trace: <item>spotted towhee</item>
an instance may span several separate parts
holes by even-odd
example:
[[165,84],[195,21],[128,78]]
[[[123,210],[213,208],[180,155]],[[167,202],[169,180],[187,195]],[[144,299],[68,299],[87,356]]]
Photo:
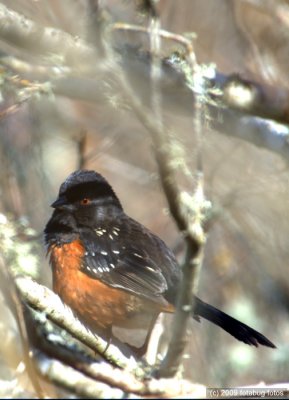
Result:
[[[176,297],[182,276],[182,272],[172,252],[160,238],[131,218],[124,212],[120,202],[109,183],[99,174],[93,171],[81,170],[71,174],[61,186],[57,200],[52,205],[54,211],[45,229],[45,237],[53,273],[53,288],[66,304],[70,306],[79,319],[91,329],[97,332],[110,333],[113,327],[120,327],[128,329],[141,328],[150,330],[160,312],[173,313],[175,309]],[[210,305],[195,297],[195,304],[192,315],[195,319],[204,318],[219,326],[237,339],[247,344],[257,346],[259,344],[274,348],[274,344],[257,331]]]

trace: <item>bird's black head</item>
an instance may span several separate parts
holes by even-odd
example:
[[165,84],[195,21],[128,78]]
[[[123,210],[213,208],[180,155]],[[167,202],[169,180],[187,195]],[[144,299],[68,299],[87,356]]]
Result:
[[58,209],[74,211],[83,207],[86,208],[98,206],[110,206],[112,205],[118,208],[123,209],[117,197],[112,188],[105,178],[95,171],[82,170],[78,170],[69,175],[65,181],[61,184],[58,198],[51,206],[54,208]]
[[81,226],[95,226],[101,220],[107,217],[112,217],[122,211],[122,207],[117,197],[112,188],[104,177],[94,171],[82,170],[78,170],[69,175],[60,187],[58,198],[51,205],[55,210],[50,221],[48,223],[44,233],[57,228],[63,232],[67,229],[71,230]]

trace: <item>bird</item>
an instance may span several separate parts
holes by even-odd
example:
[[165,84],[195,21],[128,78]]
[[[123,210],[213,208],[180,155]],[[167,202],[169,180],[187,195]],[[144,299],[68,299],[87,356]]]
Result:
[[[58,197],[51,205],[54,210],[44,229],[44,237],[52,273],[53,289],[72,310],[79,320],[92,331],[102,335],[110,340],[113,328],[128,329],[145,329],[147,334],[144,344],[138,348],[132,347],[138,356],[144,356],[152,329],[159,313],[175,313],[178,292],[182,279],[182,271],[172,251],[163,240],[141,224],[126,214],[119,199],[112,187],[102,175],[92,170],[75,170],[60,186]],[[194,295],[192,317],[198,321],[203,318],[218,326],[240,341],[253,346],[263,345],[272,348],[276,347],[272,342],[259,332]]]

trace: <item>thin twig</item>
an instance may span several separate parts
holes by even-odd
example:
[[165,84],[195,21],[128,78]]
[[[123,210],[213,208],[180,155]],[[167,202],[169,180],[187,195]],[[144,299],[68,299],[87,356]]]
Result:
[[77,154],[78,160],[77,165],[78,163],[78,169],[83,169],[85,166],[87,157],[86,159],[85,154],[87,138],[87,133],[83,128],[79,134],[76,139],[77,147]]
[[[161,29],[158,30],[158,35],[162,38],[170,40],[182,45],[185,47],[187,54],[189,54],[193,63],[195,64],[196,60],[195,59],[195,53],[193,47],[192,41],[186,38],[182,35],[177,34]],[[131,31],[137,33],[144,33],[150,36],[151,32],[151,31],[149,27],[145,27],[131,24],[123,23],[118,22],[120,23],[115,23],[111,25],[111,29],[113,30],[120,31]]]
[[[152,95],[152,108],[156,113],[150,116],[143,110],[143,106],[132,92],[126,79],[123,74],[118,74],[119,81],[123,91],[129,99],[129,103],[145,127],[149,129],[154,145],[155,156],[158,164],[160,179],[169,205],[170,211],[176,222],[181,232],[185,233],[185,238],[187,246],[185,261],[183,280],[179,289],[176,311],[172,329],[173,333],[168,352],[161,366],[157,372],[158,376],[171,376],[175,374],[180,364],[181,358],[186,342],[186,327],[193,310],[193,296],[195,285],[196,272],[199,268],[202,256],[202,252],[205,236],[202,227],[203,210],[205,202],[197,202],[197,207],[193,210],[194,199],[190,197],[191,205],[186,201],[186,197],[179,189],[176,177],[171,161],[173,157],[169,144],[169,136],[167,131],[162,124],[161,111],[161,102],[158,78],[159,78],[160,68],[158,62],[153,66],[152,79],[153,88]],[[190,46],[188,57],[192,70],[195,70],[195,59]],[[155,44],[152,38],[153,49],[151,49],[152,57],[157,56],[159,43]],[[153,35],[158,35],[159,30],[153,26]],[[196,196],[199,194],[200,188],[197,184]],[[108,48],[108,55],[113,56]]]

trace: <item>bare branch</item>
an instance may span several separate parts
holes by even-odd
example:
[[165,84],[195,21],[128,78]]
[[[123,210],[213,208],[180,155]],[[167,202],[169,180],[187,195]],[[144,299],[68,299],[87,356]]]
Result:
[[[109,365],[95,365],[94,370],[99,372],[99,377],[106,375],[106,380],[109,374],[116,387],[112,387],[108,384],[91,379],[70,367],[64,365],[60,362],[52,359],[50,359],[39,353],[38,360],[38,366],[40,374],[58,385],[69,390],[79,395],[98,398],[136,398],[136,394],[141,398],[152,398],[152,396],[163,398],[169,397],[172,398],[182,396],[193,398],[201,398],[205,397],[205,387],[202,385],[192,384],[187,381],[183,380],[168,379],[152,380],[142,383],[133,383],[130,376],[125,376],[120,370],[119,377],[115,370],[110,370]],[[129,380],[124,382],[125,377]],[[125,391],[125,386],[129,391]]]
[[[184,46],[187,54],[191,57],[191,61],[194,65],[196,63],[195,54],[193,47],[192,41],[186,38],[182,35],[179,35],[162,29],[158,29],[158,34],[161,38],[173,41]],[[144,33],[149,35],[152,33],[151,32],[150,28],[145,27],[141,26],[123,23],[114,23],[111,27],[112,30],[121,31],[130,31],[138,33]]]
[[[173,155],[169,143],[169,135],[162,123],[161,106],[161,93],[159,85],[160,69],[160,65],[159,61],[155,59],[159,50],[157,37],[159,30],[156,22],[156,27],[152,26],[151,31],[152,37],[155,35],[156,44],[152,39],[152,47],[151,51],[153,60],[152,68],[152,108],[155,112],[149,115],[144,111],[143,106],[135,95],[133,94],[129,84],[123,74],[118,74],[118,78],[123,91],[129,100],[129,103],[140,120],[149,131],[151,135],[154,146],[154,151],[158,166],[161,183],[167,199],[171,213],[177,224],[180,231],[184,233],[187,247],[182,284],[180,285],[175,317],[172,330],[172,337],[166,357],[157,373],[160,376],[173,376],[177,371],[181,361],[181,356],[186,344],[186,330],[188,321],[192,314],[193,308],[193,295],[196,284],[195,282],[201,265],[205,235],[202,229],[202,225],[204,217],[203,212],[207,204],[204,200],[202,191],[202,180],[199,180],[199,184],[196,191],[196,197],[199,201],[195,203],[195,199],[180,190],[177,181],[172,163]],[[188,57],[192,72],[196,68],[195,58],[191,53],[191,47]],[[107,51],[111,58],[113,63],[113,55],[108,47]]]
[[78,169],[82,169],[85,167],[86,161],[85,153],[87,137],[87,133],[85,130],[81,130],[79,134],[76,138],[77,147],[78,165]]
[[83,61],[83,58],[90,58],[94,55],[94,51],[87,44],[77,37],[73,37],[69,34],[58,29],[48,27],[44,28],[40,25],[18,13],[9,9],[4,5],[0,3],[0,35],[1,39],[12,45],[24,50],[29,51],[33,54],[44,55],[59,54],[67,63]]

